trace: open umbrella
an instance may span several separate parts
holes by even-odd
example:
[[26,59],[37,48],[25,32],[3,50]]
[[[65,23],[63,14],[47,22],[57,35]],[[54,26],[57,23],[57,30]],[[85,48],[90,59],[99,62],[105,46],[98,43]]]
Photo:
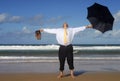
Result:
[[114,19],[112,15],[107,7],[99,4],[98,3],[94,3],[93,5],[87,8],[88,12],[87,18],[93,26],[93,28],[98,30],[102,32],[103,33],[109,30],[112,30]]

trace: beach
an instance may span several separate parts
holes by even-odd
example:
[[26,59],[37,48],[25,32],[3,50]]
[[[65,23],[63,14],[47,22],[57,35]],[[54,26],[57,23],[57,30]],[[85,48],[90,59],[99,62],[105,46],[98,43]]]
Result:
[[77,75],[76,76],[74,79],[69,76],[70,75],[65,75],[65,77],[59,79],[57,78],[57,74],[55,73],[20,73],[10,74],[12,73],[8,74],[0,74],[0,81],[120,81],[120,72],[87,72]]
[[56,78],[59,73],[59,63],[57,54],[58,48],[59,47],[55,45],[39,46],[23,46],[19,45],[21,46],[1,46],[0,51],[0,81],[60,81],[58,80],[63,81],[120,81],[120,46],[77,46],[74,47],[74,62],[75,70],[74,68],[75,79],[73,79],[71,78],[69,72],[70,74],[69,68],[66,61],[65,66],[64,75],[64,77],[60,79]]
[[25,63],[1,63],[0,66],[0,81],[120,81],[120,61],[118,60],[88,60],[79,60],[81,61],[76,61],[74,62],[75,66],[75,72],[74,70],[75,77],[74,79],[70,77],[69,71],[67,63],[65,65],[64,77],[59,79],[58,80],[57,76],[59,72],[59,62],[43,62],[33,63],[29,62]]

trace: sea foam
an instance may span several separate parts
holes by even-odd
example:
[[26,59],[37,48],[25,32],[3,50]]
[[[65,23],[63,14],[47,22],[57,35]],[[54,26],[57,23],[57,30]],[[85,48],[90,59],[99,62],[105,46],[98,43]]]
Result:
[[[43,45],[37,46],[31,46],[33,45],[29,46],[23,46],[17,45],[19,46],[14,45],[12,46],[0,46],[0,50],[58,50],[59,49],[59,45],[44,45],[42,46]],[[74,48],[74,50],[120,50],[120,46],[73,46]]]

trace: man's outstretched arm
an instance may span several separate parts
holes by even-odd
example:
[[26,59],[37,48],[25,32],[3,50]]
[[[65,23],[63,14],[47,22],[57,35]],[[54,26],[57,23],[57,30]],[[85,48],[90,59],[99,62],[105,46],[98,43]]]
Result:
[[45,30],[41,29],[40,28],[40,32],[43,32]]
[[57,29],[52,29],[46,28],[48,29],[40,29],[40,32],[44,32],[52,34],[56,34],[57,33]]

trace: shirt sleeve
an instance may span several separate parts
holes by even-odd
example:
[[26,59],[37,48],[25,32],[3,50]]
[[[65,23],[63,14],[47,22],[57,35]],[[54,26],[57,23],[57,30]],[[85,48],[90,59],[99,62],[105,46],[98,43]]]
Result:
[[74,34],[80,32],[80,31],[84,31],[86,28],[86,26],[81,26],[83,27],[79,27],[73,28],[73,30]]
[[52,34],[56,34],[57,33],[57,29],[43,29],[44,32]]

